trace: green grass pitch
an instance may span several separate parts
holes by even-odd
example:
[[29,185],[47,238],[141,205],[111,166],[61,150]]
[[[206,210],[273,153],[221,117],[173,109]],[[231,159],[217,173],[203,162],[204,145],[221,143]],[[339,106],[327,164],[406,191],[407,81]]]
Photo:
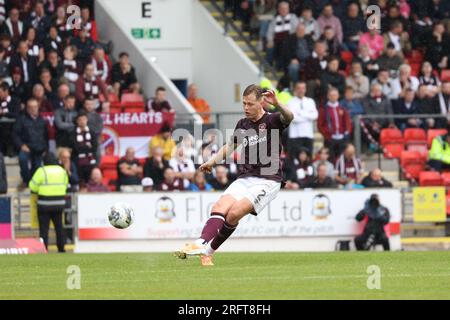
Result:
[[[0,299],[450,299],[450,252],[381,252],[291,253],[218,253],[215,258],[215,266],[207,268],[201,266],[198,257],[180,260],[169,254],[59,254],[19,256],[0,256]],[[68,277],[67,268],[71,265],[79,266],[81,273],[81,290],[68,290],[66,285]],[[368,290],[367,285],[368,274],[367,269],[369,265],[378,265],[381,271],[381,290]]]

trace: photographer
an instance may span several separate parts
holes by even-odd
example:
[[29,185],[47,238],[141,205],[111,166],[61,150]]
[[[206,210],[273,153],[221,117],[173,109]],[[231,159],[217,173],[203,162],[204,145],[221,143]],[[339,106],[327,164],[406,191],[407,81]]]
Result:
[[372,194],[369,200],[366,201],[364,208],[356,216],[356,221],[363,221],[366,216],[368,218],[367,223],[362,234],[354,239],[357,250],[369,250],[372,245],[378,244],[382,244],[385,251],[389,251],[390,249],[389,241],[384,230],[384,226],[390,221],[390,214],[388,209],[380,204],[379,198],[377,194]]

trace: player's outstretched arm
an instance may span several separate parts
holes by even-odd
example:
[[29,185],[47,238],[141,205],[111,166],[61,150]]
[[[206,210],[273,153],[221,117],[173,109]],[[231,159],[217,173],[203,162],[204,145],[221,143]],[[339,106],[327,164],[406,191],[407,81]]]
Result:
[[220,163],[224,160],[236,149],[237,145],[231,140],[229,142],[219,149],[217,153],[209,160],[203,164],[199,167],[199,170],[208,173],[210,173],[215,165]]
[[281,120],[285,125],[289,125],[293,119],[294,117],[293,113],[287,108],[287,106],[282,105],[277,98],[275,93],[273,90],[269,90],[264,93],[263,93],[265,101],[269,104],[275,106],[278,111],[280,112],[281,116]]

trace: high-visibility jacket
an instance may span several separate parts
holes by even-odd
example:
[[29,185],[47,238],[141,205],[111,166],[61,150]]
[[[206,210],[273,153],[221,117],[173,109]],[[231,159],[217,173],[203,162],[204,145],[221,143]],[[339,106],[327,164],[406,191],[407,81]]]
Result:
[[447,141],[447,135],[442,135],[444,136],[437,136],[437,137],[433,139],[431,148],[429,152],[429,160],[437,160],[442,162],[446,164],[450,164],[450,146]]
[[36,193],[38,196],[37,204],[38,208],[55,209],[62,209],[65,205],[65,196],[67,192],[68,183],[69,183],[68,175],[65,169],[58,165],[41,166],[35,173],[29,183],[29,187],[32,193]]

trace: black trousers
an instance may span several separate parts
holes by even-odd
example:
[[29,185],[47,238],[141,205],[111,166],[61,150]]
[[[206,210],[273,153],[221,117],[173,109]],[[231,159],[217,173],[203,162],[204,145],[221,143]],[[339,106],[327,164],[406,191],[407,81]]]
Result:
[[313,152],[313,139],[307,138],[288,138],[287,141],[288,153],[291,157],[292,159],[296,158],[299,152],[303,149],[309,150],[308,151],[309,155],[311,156]]
[[[390,245],[389,240],[386,235],[385,233],[381,234],[363,233],[355,238],[355,245],[357,250],[369,250],[371,245],[380,244],[384,247],[382,248],[386,251],[390,251]],[[373,237],[369,247],[367,246],[368,242],[368,241],[371,236]]]
[[443,163],[442,161],[436,160],[429,160],[428,165],[434,170],[440,172],[444,170],[450,170],[450,164]]
[[58,252],[65,252],[64,246],[65,244],[64,234],[63,227],[63,208],[58,208],[54,209],[48,208],[38,207],[38,216],[40,237],[43,239],[46,248],[48,248],[48,238],[50,223],[51,220],[55,228],[57,243]]
[[339,140],[330,139],[325,141],[325,145],[330,151],[330,162],[335,163],[342,153],[344,151],[345,147],[349,141],[346,138]]

